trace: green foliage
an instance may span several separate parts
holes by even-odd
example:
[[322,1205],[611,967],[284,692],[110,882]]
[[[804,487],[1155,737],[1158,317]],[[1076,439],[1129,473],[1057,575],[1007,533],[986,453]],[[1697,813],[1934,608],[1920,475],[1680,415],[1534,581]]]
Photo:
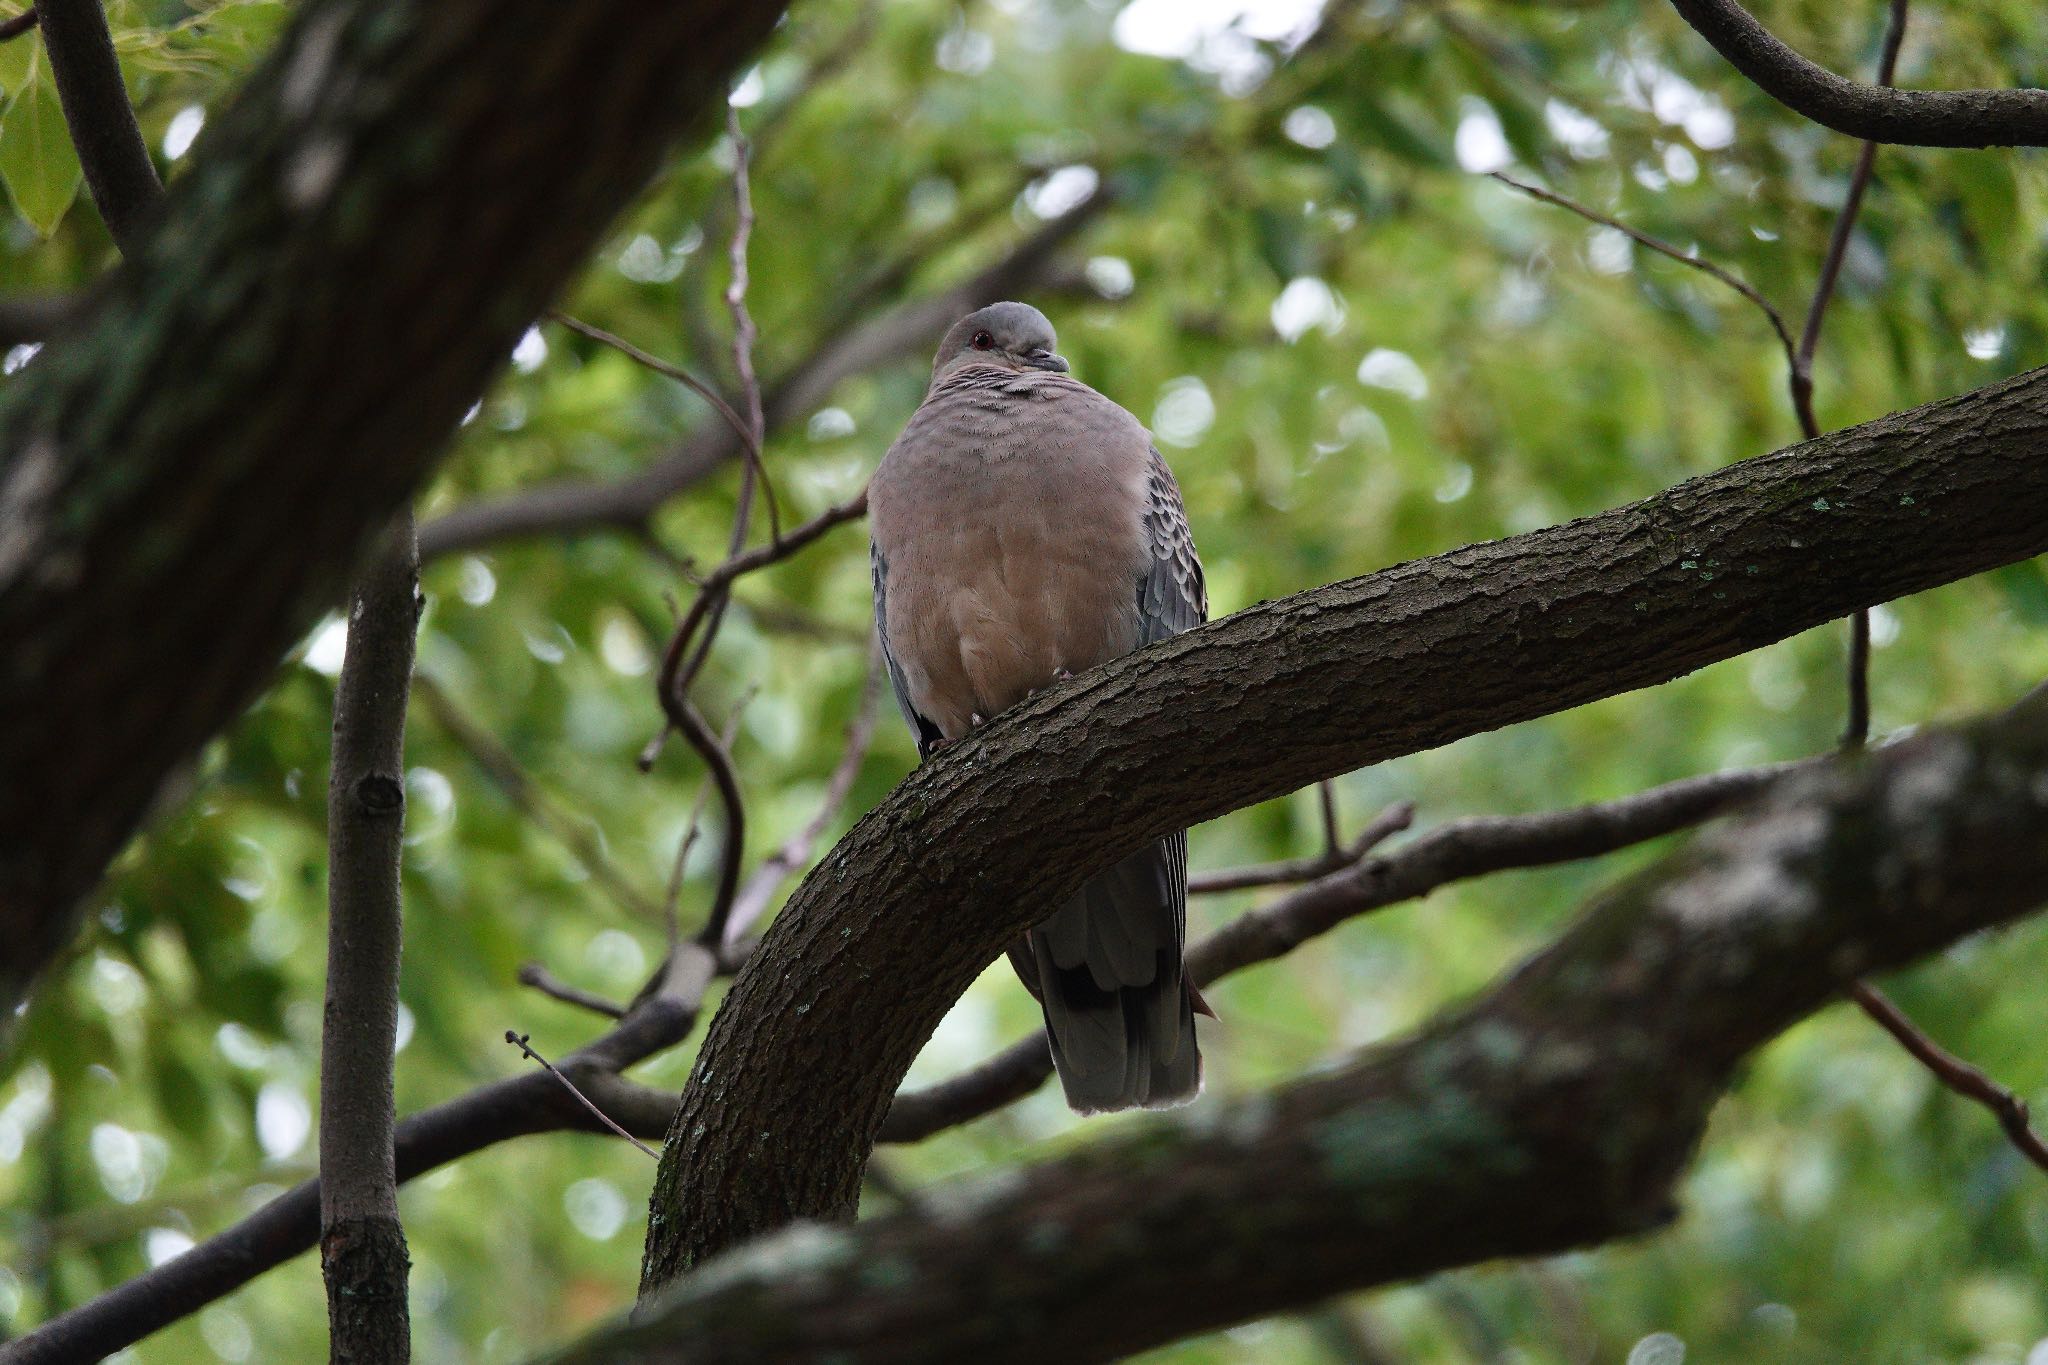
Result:
[[25,48],[28,58],[18,77],[5,79],[6,103],[0,114],[0,175],[18,212],[40,236],[47,237],[55,231],[79,191],[83,173],[68,134],[57,92],[46,62],[35,48]]
[[[1052,315],[1077,372],[1155,425],[1183,484],[1218,610],[1607,507],[1795,439],[1781,355],[1757,311],[1709,278],[1471,173],[1501,163],[1741,274],[1798,323],[1857,149],[1746,88],[1665,8],[1606,0],[1562,6],[1342,5],[1306,45],[1214,33],[1180,58],[1129,52],[1133,21],[1084,0],[876,4],[802,3],[747,85],[757,215],[750,296],[769,378],[886,306],[979,269],[1034,227],[1083,165],[1120,198],[1030,297]],[[2048,1185],[2016,1159],[1985,1114],[1946,1095],[1859,1015],[1835,1009],[1765,1051],[1717,1115],[1671,1231],[1630,1246],[1461,1274],[1161,1351],[1159,1361],[1347,1360],[1364,1329],[1404,1359],[1669,1360],[1669,1332],[1699,1360],[2019,1360],[2048,1334]],[[321,994],[327,729],[338,633],[331,622],[176,791],[95,904],[96,925],[32,1009],[0,1092],[0,1322],[29,1324],[224,1226],[308,1169]],[[714,562],[731,527],[731,469],[661,509],[648,545],[606,530],[490,547],[429,566],[420,666],[502,744],[638,893],[658,904],[702,774],[676,745],[648,777],[632,761],[656,723],[650,672],[687,581],[672,556]],[[401,1113],[525,1066],[497,1040],[514,1025],[552,1056],[592,1035],[595,1020],[513,986],[521,961],[624,999],[661,953],[663,926],[621,904],[420,705],[412,716]],[[1886,151],[1850,251],[1815,375],[1821,422],[1836,427],[1985,383],[2043,358],[2042,162],[2014,154]],[[557,1135],[502,1146],[405,1187],[420,1359],[515,1360],[627,1303],[653,1166],[621,1143]],[[1689,773],[1827,749],[1841,727],[1843,630],[1833,627],[1646,691],[1352,775],[1338,785],[1348,827],[1391,800],[1416,800],[1421,823],[1616,796]],[[1543,944],[1590,891],[1655,853],[1496,877],[1383,913],[1211,992],[1225,1023],[1207,1036],[1212,1090],[1245,1092],[1417,1023]],[[758,858],[813,814],[862,688],[868,606],[864,536],[853,526],[743,585],[698,699],[717,718],[746,701],[736,743]],[[714,416],[687,391],[557,327],[543,327],[464,429],[422,516],[558,479],[626,479]],[[591,263],[568,309],[731,386],[724,303],[728,149],[680,155]],[[1999,706],[2048,672],[2048,581],[2030,564],[1892,605],[1876,617],[1875,725],[1888,732]],[[95,216],[65,212],[77,180],[32,35],[0,48],[0,172],[27,224],[0,233],[0,290],[80,288],[112,263]],[[1891,984],[1929,1030],[2035,1100],[2048,1100],[2036,982],[2048,967],[2048,926],[1951,952]],[[117,34],[152,147],[182,109],[222,101],[281,21],[278,3],[116,9]],[[785,526],[854,494],[923,390],[916,356],[851,377],[769,446]],[[137,1361],[316,1359],[325,1331],[316,1274],[305,1259],[140,1347]],[[2036,8],[2013,1],[1916,11],[1902,83],[2041,84]],[[1071,1119],[1051,1093],[883,1160],[907,1184],[988,1169],[1114,1126]],[[912,1078],[938,1080],[1037,1025],[1034,1007],[999,963],[951,1013]],[[1200,868],[1304,854],[1321,839],[1315,801],[1301,794],[1195,831]],[[1872,63],[1883,8],[1780,0],[1762,10],[1792,45],[1849,71]],[[908,769],[914,750],[888,716],[834,835]],[[686,924],[709,895],[715,829],[691,854],[680,900]],[[1196,905],[1198,933],[1258,902],[1244,893]],[[673,1088],[688,1072],[688,1046],[636,1073]]]

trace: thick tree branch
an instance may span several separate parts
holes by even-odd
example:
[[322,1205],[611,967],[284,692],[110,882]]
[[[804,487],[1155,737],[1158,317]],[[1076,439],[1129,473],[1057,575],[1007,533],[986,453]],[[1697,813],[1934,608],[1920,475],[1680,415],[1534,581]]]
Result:
[[0,942],[0,1012],[72,933],[77,903],[140,820],[164,777],[245,706],[295,638],[340,594],[367,538],[406,500],[512,345],[685,128],[721,106],[728,76],[774,26],[783,5],[695,0],[653,8],[618,0],[564,6],[528,0],[486,8],[377,0],[313,0],[231,105],[214,118],[189,170],[172,185],[156,228],[98,292],[91,312],[9,383],[0,399],[0,715]]
[[1779,41],[1734,0],[1670,0],[1677,11],[1740,73],[1786,107],[1835,131],[1864,140],[1897,145],[1971,148],[2013,146],[2048,146],[2048,89],[1931,91],[1903,91],[1849,81],[1809,61]]
[[864,1159],[904,1071],[947,1007],[997,952],[1087,874],[1147,840],[1363,765],[1662,681],[1774,641],[1859,608],[2048,550],[2048,370],[1725,468],[1628,507],[1262,604],[1116,662],[1018,706],[913,775],[827,855],[777,919],[709,1031],[658,1177],[644,1286],[655,1289],[710,1254],[796,1218],[850,1216]]
[[[271,1268],[313,1248],[320,1237],[320,1182],[311,1180],[298,1185],[230,1228],[130,1281],[0,1346],[0,1365],[65,1365],[98,1360],[225,1296]],[[401,1120],[395,1134],[395,1174],[401,1183],[497,1143],[536,1133],[561,1131],[608,1132],[549,1072],[535,1070],[509,1077]],[[556,1069],[640,1137],[660,1138],[673,1108],[649,1123],[634,1124],[634,1108],[606,1103],[609,1081],[633,1093],[656,1094],[619,1077],[618,1072],[682,1041],[692,1030],[715,967],[707,955],[688,945],[670,960],[654,988],[609,1033],[556,1062]]]
[[133,113],[100,0],[40,0],[35,9],[68,128],[94,202],[123,254],[134,253],[165,194]]
[[563,1353],[558,1362],[890,1361],[1098,1361],[1353,1290],[1495,1258],[1546,1254],[1651,1231],[1675,1217],[1674,1186],[1693,1156],[1708,1114],[1742,1059],[1836,995],[1859,973],[1900,965],[2041,905],[2048,888],[2048,703],[2037,698],[2009,716],[1836,761],[1783,781],[1751,811],[1597,899],[1571,930],[1480,998],[1404,1041],[1366,1051],[1338,1070],[1181,1117],[1143,1122],[1065,1157],[956,1190],[924,1191],[929,1215],[896,1214],[851,1228],[806,1225],[720,1259],[644,1305],[641,1315]]
[[404,731],[418,620],[417,557],[412,517],[401,513],[351,595],[347,643],[336,692],[329,806],[329,924],[327,981],[320,1070],[320,1190],[322,1267],[328,1298],[331,1361],[401,1365],[410,1358],[406,1244],[399,1216],[393,1153],[393,1084],[401,931],[400,867],[404,808]]

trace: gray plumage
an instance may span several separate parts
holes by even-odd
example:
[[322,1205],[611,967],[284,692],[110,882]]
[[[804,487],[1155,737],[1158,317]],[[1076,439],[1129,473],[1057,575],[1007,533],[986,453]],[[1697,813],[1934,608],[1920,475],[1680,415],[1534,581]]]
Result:
[[[1207,618],[1205,589],[1178,488],[1141,422],[1066,372],[1050,323],[1027,304],[998,303],[961,319],[940,346],[926,398],[882,461],[869,488],[876,622],[893,691],[923,755],[1050,683],[1179,632]],[[1070,1105],[1083,1112],[1180,1104],[1197,1094],[1202,1076],[1192,1017],[1201,1004],[1183,976],[1187,841],[1176,832],[1090,878],[1070,902],[1033,929],[1009,954],[1021,977],[1043,1004],[1052,1052]]]

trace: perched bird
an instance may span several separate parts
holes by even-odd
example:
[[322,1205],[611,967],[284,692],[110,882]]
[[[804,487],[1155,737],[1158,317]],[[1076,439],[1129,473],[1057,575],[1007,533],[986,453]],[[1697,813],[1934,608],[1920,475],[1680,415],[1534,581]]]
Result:
[[[1030,305],[1003,301],[970,314],[952,327],[939,347],[926,397],[878,467],[869,489],[874,603],[878,630],[895,695],[924,757],[1037,690],[1206,620],[1206,591],[1177,485],[1144,426],[1125,409],[1069,375],[1048,320]],[[1009,954],[1043,1008],[1051,1050],[1069,1105],[1083,1113],[1185,1103],[1199,1092],[1202,1074],[1192,1014],[1209,1012],[1184,976],[1187,840],[1179,831],[1095,875]]]

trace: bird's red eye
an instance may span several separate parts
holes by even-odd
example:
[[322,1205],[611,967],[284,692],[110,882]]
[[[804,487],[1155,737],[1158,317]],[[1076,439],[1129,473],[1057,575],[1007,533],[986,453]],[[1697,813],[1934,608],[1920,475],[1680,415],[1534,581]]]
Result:
[[971,343],[975,349],[984,351],[994,349],[994,340],[990,333],[982,331],[976,333],[973,337]]

